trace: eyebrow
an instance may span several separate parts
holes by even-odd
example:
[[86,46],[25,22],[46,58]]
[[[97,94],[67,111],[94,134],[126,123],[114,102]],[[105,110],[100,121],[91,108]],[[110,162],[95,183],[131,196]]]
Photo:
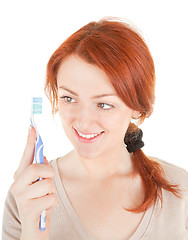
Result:
[[[113,93],[108,93],[110,94],[102,94],[95,96],[92,97],[92,99],[100,98],[108,96],[114,96],[118,97],[117,94]],[[76,96],[79,96],[77,93],[63,86],[58,87],[61,89],[63,89],[67,91]]]

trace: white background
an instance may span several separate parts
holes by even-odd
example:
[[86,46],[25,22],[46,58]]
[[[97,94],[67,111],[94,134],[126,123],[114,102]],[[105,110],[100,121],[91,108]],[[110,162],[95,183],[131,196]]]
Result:
[[[156,101],[153,115],[141,125],[144,135],[143,139],[145,143],[144,152],[148,155],[163,159],[188,170],[187,144],[188,134],[187,118],[188,114],[188,75],[187,71],[188,43],[188,24],[187,1],[178,0],[178,1],[169,0],[154,1],[150,0],[110,1],[79,1],[35,0],[31,1],[23,0],[11,1],[7,0],[0,3],[0,102],[0,128],[1,142],[0,149],[1,159],[0,176],[1,190],[0,215],[2,219],[5,196],[13,180],[13,175],[18,165],[25,146],[28,130],[32,96],[39,96],[43,92],[43,88],[47,61],[56,48],[71,34],[90,21],[97,20],[105,16],[124,17],[137,26],[142,33],[155,61],[157,79],[156,90]],[[57,119],[53,120],[50,105],[46,97],[44,97],[44,115],[40,130],[45,146],[45,154],[48,160],[61,156],[71,150],[72,146],[66,137]]]

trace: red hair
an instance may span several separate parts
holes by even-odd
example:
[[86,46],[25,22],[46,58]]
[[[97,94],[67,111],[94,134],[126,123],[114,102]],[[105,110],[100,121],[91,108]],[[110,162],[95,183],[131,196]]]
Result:
[[[124,103],[130,108],[141,113],[137,120],[138,120],[140,124],[144,121],[144,119],[152,114],[155,97],[155,71],[153,59],[147,46],[139,33],[134,30],[128,25],[121,21],[109,20],[105,19],[98,22],[91,22],[84,26],[73,34],[61,44],[59,48],[54,52],[49,61],[47,67],[47,75],[45,89],[46,93],[52,104],[53,113],[55,113],[58,99],[57,92],[57,84],[56,77],[59,66],[65,58],[71,54],[76,54],[88,63],[94,64],[105,72],[117,93]],[[133,153],[132,158],[135,166],[138,170],[144,184],[145,190],[145,198],[143,203],[139,206],[129,211],[136,212],[142,212],[148,208],[159,199],[162,201],[162,188],[178,196],[179,190],[177,185],[170,184],[165,177],[162,166],[158,162],[154,161],[145,155],[141,149],[140,149]],[[135,131],[137,126],[131,123],[126,131],[128,132]]]

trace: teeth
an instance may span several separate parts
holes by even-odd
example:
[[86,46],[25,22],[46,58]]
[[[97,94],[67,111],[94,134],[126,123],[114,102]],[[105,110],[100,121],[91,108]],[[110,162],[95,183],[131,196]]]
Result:
[[100,133],[97,134],[85,135],[81,133],[77,130],[78,133],[81,137],[86,138],[88,139],[93,138],[100,134]]

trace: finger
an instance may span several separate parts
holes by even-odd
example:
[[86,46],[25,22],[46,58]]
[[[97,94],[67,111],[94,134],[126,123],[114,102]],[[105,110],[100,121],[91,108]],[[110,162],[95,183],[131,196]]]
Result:
[[52,179],[43,179],[39,181],[38,181],[33,184],[29,186],[25,192],[26,195],[28,199],[33,199],[38,198],[44,196],[48,194],[51,194],[56,192],[56,189]]
[[[30,200],[30,209],[32,209],[33,210],[31,214],[32,214],[36,217],[36,221],[37,220],[41,213],[44,209],[47,211],[51,208],[56,206],[57,204],[57,197],[55,193],[47,195],[46,195],[40,198],[35,198],[37,199]],[[38,215],[38,217],[36,213],[40,214]]]
[[24,151],[23,155],[20,162],[19,166],[14,176],[14,179],[30,165],[33,163],[34,155],[35,146],[36,136],[36,132],[34,127],[30,127],[32,128],[29,131],[29,132],[26,145]]
[[20,185],[25,186],[31,185],[32,184],[38,180],[40,178],[46,178],[53,179],[55,176],[55,169],[53,167],[46,164],[42,164],[38,163],[39,164],[32,164],[18,177],[17,181],[20,182]]

